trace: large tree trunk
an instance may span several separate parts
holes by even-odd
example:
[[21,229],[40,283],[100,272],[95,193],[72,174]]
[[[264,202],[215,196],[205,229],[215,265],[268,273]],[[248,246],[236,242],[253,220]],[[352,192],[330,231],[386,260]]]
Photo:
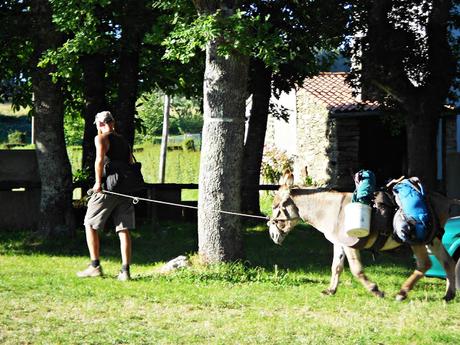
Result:
[[101,111],[108,110],[107,107],[105,81],[105,67],[104,56],[100,54],[84,55],[80,60],[83,70],[84,93],[85,101],[85,107],[83,112],[85,123],[83,139],[83,145],[82,168],[86,169],[90,172],[90,176],[94,178],[94,169],[95,153],[94,138],[97,132],[94,122],[95,115]]
[[206,65],[204,79],[204,111],[203,142],[200,161],[198,226],[199,254],[204,262],[217,262],[235,260],[243,257],[243,253],[240,220],[237,216],[220,213],[219,210],[239,211],[241,200],[241,167],[243,155],[245,104],[248,58],[236,55],[222,57],[217,54],[218,42],[214,41],[208,43],[206,51]]
[[[38,224],[38,234],[45,236],[60,234],[72,234],[75,226],[72,205],[72,179],[71,168],[66,149],[64,135],[63,115],[64,111],[62,93],[59,85],[53,82],[50,75],[52,67],[41,68],[35,67],[32,73],[32,86],[35,98],[34,104],[35,114],[35,141],[39,172],[42,183],[41,187],[40,218]],[[34,48],[35,60],[35,66],[43,53],[48,49],[57,47],[61,42],[61,35],[55,31],[51,21],[51,10],[48,0],[37,0],[32,3],[31,10],[35,26]]]
[[123,4],[123,15],[121,19],[122,36],[120,42],[120,50],[117,103],[115,111],[118,132],[124,136],[131,146],[134,144],[135,128],[135,105],[137,100],[138,92],[140,64],[140,54],[142,41],[154,18],[154,13],[147,8],[147,2],[144,0],[132,0]]
[[252,105],[244,150],[243,171],[245,184],[249,188],[243,188],[242,193],[242,198],[243,202],[242,209],[246,212],[254,214],[260,214],[260,204],[258,187],[260,182],[260,172],[263,153],[271,92],[271,72],[261,60],[256,60],[253,65],[251,80],[252,90]]
[[139,51],[122,50],[119,62],[119,75],[118,98],[115,114],[117,123],[117,130],[128,142],[132,147],[134,143],[134,132],[135,128],[134,124],[135,106],[137,98],[139,66]]
[[431,188],[436,188],[436,177],[437,167],[436,152],[437,118],[430,113],[424,113],[425,110],[418,107],[410,111],[406,119],[407,145],[407,154],[408,176],[416,176],[420,178],[423,184]]

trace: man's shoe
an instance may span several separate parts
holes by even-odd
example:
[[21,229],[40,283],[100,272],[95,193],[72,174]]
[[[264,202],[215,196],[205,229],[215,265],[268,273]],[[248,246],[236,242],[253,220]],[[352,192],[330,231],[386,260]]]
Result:
[[102,267],[100,266],[95,267],[90,264],[85,270],[78,272],[77,271],[77,276],[81,278],[94,277],[99,277],[103,275]]
[[120,281],[126,281],[131,280],[130,272],[128,271],[120,271],[117,278]]

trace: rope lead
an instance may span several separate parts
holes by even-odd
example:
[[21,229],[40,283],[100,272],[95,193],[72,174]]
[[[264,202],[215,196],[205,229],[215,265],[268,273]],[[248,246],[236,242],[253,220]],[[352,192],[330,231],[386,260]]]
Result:
[[[194,206],[175,203],[158,200],[138,197],[133,196],[121,193],[103,190],[102,193],[115,195],[132,199],[133,204],[138,204],[139,201],[144,201],[154,203],[162,204],[171,206],[180,207],[198,210],[198,207]],[[270,220],[269,216],[260,216],[241,213],[221,210],[217,211],[224,214],[234,215],[244,217],[255,218],[259,219]],[[92,188],[87,193],[90,197],[93,193]]]

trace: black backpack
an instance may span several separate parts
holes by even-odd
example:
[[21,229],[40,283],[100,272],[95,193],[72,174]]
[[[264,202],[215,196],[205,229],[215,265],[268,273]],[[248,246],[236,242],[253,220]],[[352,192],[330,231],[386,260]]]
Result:
[[103,184],[103,189],[109,191],[120,193],[135,193],[145,189],[145,184],[143,176],[141,172],[141,163],[136,161],[132,164],[122,161],[115,160],[107,162],[104,166],[104,174],[105,180]]

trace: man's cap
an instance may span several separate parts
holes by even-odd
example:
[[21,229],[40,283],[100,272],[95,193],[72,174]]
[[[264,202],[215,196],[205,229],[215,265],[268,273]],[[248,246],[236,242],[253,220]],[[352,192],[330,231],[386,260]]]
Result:
[[115,120],[112,114],[108,111],[103,111],[96,114],[94,124],[98,122],[101,122],[108,123]]

